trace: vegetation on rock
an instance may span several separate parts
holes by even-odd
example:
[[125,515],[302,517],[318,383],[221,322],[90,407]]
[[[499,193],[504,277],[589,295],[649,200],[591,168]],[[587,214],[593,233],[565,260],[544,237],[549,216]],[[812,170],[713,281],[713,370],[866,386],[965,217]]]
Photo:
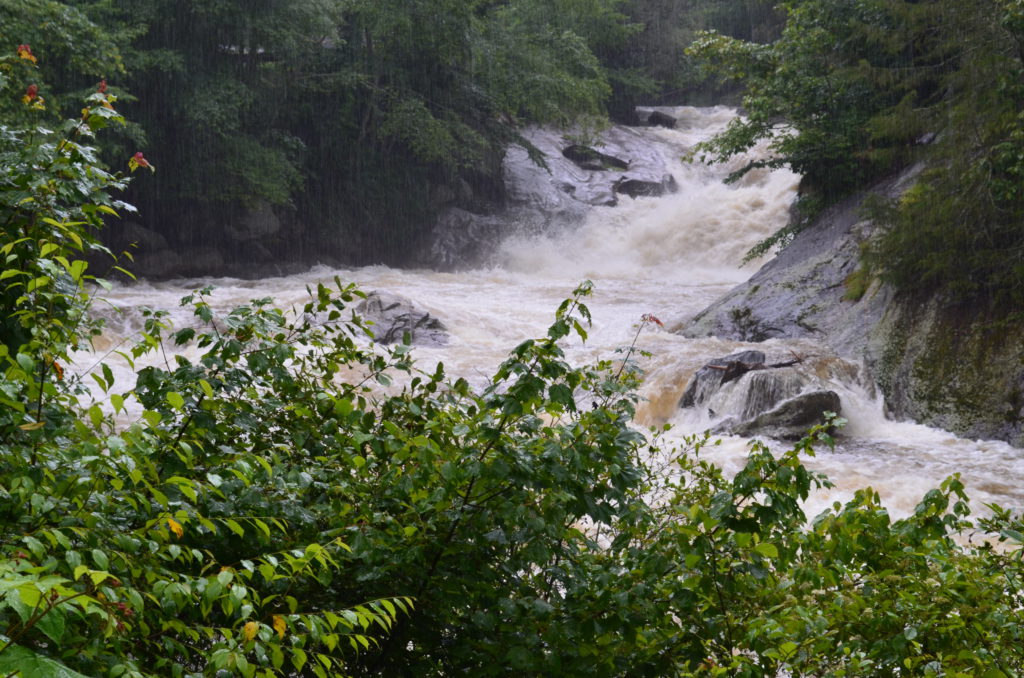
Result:
[[[771,157],[749,164],[736,177],[755,166],[788,166],[803,175],[800,200],[805,216],[911,162],[922,161],[929,167],[920,182],[889,211],[886,230],[871,254],[885,278],[906,292],[925,297],[940,295],[954,303],[982,305],[1003,316],[1024,305],[1024,269],[1020,264],[1024,241],[1024,182],[1022,95],[1024,15],[1019,1],[979,0],[970,2],[889,0],[792,0],[781,5],[787,19],[781,38],[767,46],[706,32],[690,50],[715,65],[724,76],[745,83],[744,109],[747,115],[700,149],[713,159],[728,159],[767,138]],[[758,255],[785,241],[810,220],[801,218],[751,252]]]

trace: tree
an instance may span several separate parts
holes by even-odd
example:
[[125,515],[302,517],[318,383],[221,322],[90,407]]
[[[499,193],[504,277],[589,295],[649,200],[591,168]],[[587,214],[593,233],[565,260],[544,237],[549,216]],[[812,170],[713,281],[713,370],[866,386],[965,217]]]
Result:
[[1015,315],[1024,303],[1024,269],[1020,264],[1024,238],[1020,225],[1024,219],[1024,195],[1021,182],[1024,173],[1024,90],[1020,85],[1024,69],[1021,46],[1024,41],[1024,11],[1017,2],[977,2],[946,8],[941,35],[953,65],[943,74],[944,97],[929,120],[938,134],[933,145],[930,167],[917,186],[903,197],[885,216],[889,228],[873,251],[873,259],[885,278],[909,294],[918,296],[941,293],[953,304],[1002,317]]
[[[292,3],[183,2],[149,1],[129,4],[77,3],[98,22],[132,38],[126,56],[131,69],[125,84],[139,101],[128,110],[147,133],[147,143],[161,149],[160,164],[170,170],[166,183],[132,189],[130,196],[164,236],[180,247],[216,246],[235,264],[275,253],[302,259],[306,249],[347,259],[396,260],[412,251],[440,206],[435,196],[457,189],[463,206],[476,209],[501,199],[500,166],[506,144],[516,141],[519,124],[565,123],[581,115],[599,115],[608,92],[607,78],[591,50],[623,39],[632,29],[616,9],[620,0],[492,3],[481,0],[417,0],[413,2],[309,1]],[[251,214],[272,214],[284,227],[267,229],[261,240],[235,235]]]
[[758,256],[802,229],[821,208],[919,159],[930,165],[918,185],[883,217],[887,231],[870,250],[877,271],[904,292],[920,296],[943,294],[956,303],[980,303],[1003,316],[1021,303],[1024,284],[1017,261],[1021,248],[1020,140],[1021,92],[1016,84],[1022,71],[1019,9],[1016,4],[989,0],[965,3],[888,0],[846,0],[837,3],[802,0],[782,4],[788,18],[781,39],[767,46],[706,33],[692,46],[692,53],[715,63],[723,75],[745,83],[744,118],[734,121],[726,132],[698,148],[710,160],[723,160],[744,152],[766,139],[769,157],[751,162],[730,178],[736,179],[751,168],[788,166],[803,176],[799,200],[802,216],[750,252]]
[[[845,0],[841,2],[800,1],[783,3],[787,23],[779,40],[766,46],[706,32],[690,49],[693,54],[712,62],[724,77],[739,80],[746,86],[743,104],[746,116],[733,122],[725,133],[700,147],[711,160],[723,160],[747,151],[763,138],[769,141],[770,157],[752,162],[729,178],[735,180],[754,167],[788,167],[803,176],[802,195],[827,204],[897,166],[922,126],[913,108],[932,105],[937,87],[927,61],[940,59],[927,45],[927,35],[936,10],[936,3],[911,3],[888,0]],[[883,128],[882,122],[898,116],[899,124]],[[916,50],[925,50],[925,56],[913,56]]]

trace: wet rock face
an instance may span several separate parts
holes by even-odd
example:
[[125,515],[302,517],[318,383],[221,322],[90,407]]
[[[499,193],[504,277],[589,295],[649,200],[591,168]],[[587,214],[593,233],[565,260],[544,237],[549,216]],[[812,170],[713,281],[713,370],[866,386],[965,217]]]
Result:
[[809,384],[808,379],[793,369],[782,369],[780,370],[762,370],[748,375],[745,391],[745,396],[739,420],[746,423],[751,423],[772,410],[785,400],[797,397]]
[[749,420],[741,422],[731,427],[731,432],[737,435],[762,435],[781,440],[798,440],[806,434],[809,428],[824,422],[824,412],[832,412],[838,414],[841,410],[840,398],[834,391],[820,390],[801,394],[783,401],[776,407]]
[[840,397],[833,391],[824,388],[824,382],[811,371],[797,368],[786,362],[767,364],[764,352],[749,350],[714,359],[696,372],[680,401],[680,407],[706,408],[711,418],[720,418],[712,431],[746,436],[759,435],[785,440],[801,439],[812,426],[823,423],[825,412],[839,413],[841,409]]
[[226,233],[233,241],[240,242],[257,241],[266,239],[275,234],[281,229],[281,222],[271,206],[264,201],[257,205],[244,211],[237,220],[227,223],[225,227]]
[[637,107],[635,110],[637,121],[642,125],[663,127],[671,129],[677,127],[678,119],[671,112],[671,107]]
[[916,166],[826,210],[756,274],[691,319],[682,333],[691,337],[715,336],[746,341],[809,337],[847,358],[864,363],[869,380],[881,388],[888,410],[895,418],[908,418],[968,437],[1004,440],[1016,446],[1024,446],[1024,344],[1018,338],[1024,334],[1023,320],[994,323],[973,309],[952,309],[940,298],[923,299],[903,298],[863,267],[861,252],[880,226],[865,217],[864,203],[869,194],[895,200],[914,184],[922,167]]
[[562,150],[562,154],[582,169],[593,171],[620,170],[626,170],[629,166],[629,161],[603,153],[587,146],[579,145],[571,145]]
[[665,174],[659,182],[628,178],[624,176],[613,184],[613,192],[628,195],[633,198],[642,197],[657,197],[678,192],[679,186],[672,174]]
[[[505,182],[505,193],[500,209],[488,211],[459,207],[460,200],[448,205],[435,224],[430,245],[424,249],[430,254],[418,260],[418,264],[449,269],[486,264],[491,251],[486,245],[500,241],[513,233],[528,235],[582,222],[594,207],[613,207],[619,204],[621,196],[644,199],[679,192],[679,184],[672,174],[669,159],[679,156],[678,147],[647,129],[615,125],[600,133],[599,137],[587,145],[566,141],[564,130],[537,127],[524,129],[521,133],[523,144],[508,147],[500,172]],[[538,165],[535,159],[542,156],[545,167]]]
[[704,405],[711,397],[725,382],[726,372],[730,364],[761,365],[765,364],[765,355],[762,351],[751,350],[736,353],[723,357],[713,359],[695,373],[680,400],[679,407],[684,408]]
[[437,318],[427,312],[415,307],[411,301],[399,296],[374,291],[357,306],[356,310],[364,319],[373,323],[370,328],[377,343],[389,344],[402,342],[407,332],[413,345],[442,346],[447,344],[449,337],[446,326]]
[[655,110],[647,117],[647,124],[653,126],[659,126],[669,128],[675,128],[677,122],[676,118],[661,111]]

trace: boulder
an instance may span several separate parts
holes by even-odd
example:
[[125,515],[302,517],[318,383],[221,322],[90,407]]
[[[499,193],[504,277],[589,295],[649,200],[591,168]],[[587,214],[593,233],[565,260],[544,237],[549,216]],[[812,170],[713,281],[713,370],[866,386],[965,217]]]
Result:
[[137,222],[128,220],[118,229],[114,229],[112,246],[121,248],[135,246],[142,252],[153,253],[168,249],[169,245],[167,239],[160,233],[142,225]]
[[766,357],[762,351],[748,350],[713,359],[698,370],[690,381],[679,402],[679,408],[695,407],[706,403],[710,398],[725,382],[726,371],[731,364],[764,365]]
[[625,170],[629,168],[629,161],[623,160],[614,156],[603,153],[587,146],[579,145],[572,145],[562,150],[563,156],[575,163],[580,168],[592,171],[605,171],[610,169]]
[[823,423],[825,412],[841,413],[841,403],[838,394],[829,390],[819,390],[801,394],[784,401],[774,408],[757,416],[753,419],[736,424],[730,425],[730,432],[740,436],[759,435],[785,440],[797,440],[803,437],[811,426]]
[[674,117],[664,112],[657,110],[651,112],[646,121],[649,126],[659,126],[671,129],[675,128],[678,120]]
[[438,207],[454,203],[459,197],[454,188],[446,183],[433,185],[430,189],[429,196],[431,204]]
[[809,379],[792,368],[783,369],[762,369],[755,371],[744,377],[742,392],[742,404],[739,414],[739,420],[745,422],[751,421],[771,411],[785,400],[795,397],[810,386]]
[[225,258],[219,249],[211,247],[195,247],[182,254],[178,260],[178,264],[169,274],[174,276],[187,277],[200,277],[220,274],[225,268]]
[[145,278],[161,279],[179,275],[183,265],[183,257],[173,250],[166,249],[155,252],[143,250],[134,256],[134,261],[128,266],[134,275]]
[[237,220],[233,220],[226,224],[225,231],[231,239],[240,242],[259,240],[273,235],[279,231],[281,227],[280,220],[269,203],[261,202],[255,206],[246,210]]
[[678,192],[679,188],[678,184],[671,174],[665,174],[659,182],[623,177],[616,181],[613,187],[614,192],[628,195],[633,198],[640,197],[657,197]]
[[801,356],[789,361],[768,363],[763,351],[747,350],[712,360],[695,373],[679,402],[679,406],[685,408],[706,408],[712,418],[720,418],[712,430],[716,433],[729,433],[743,436],[758,435],[787,440],[801,438],[809,428],[823,420],[822,412],[829,411],[839,413],[841,406],[839,396],[829,389],[821,370],[824,363],[820,360],[805,363]]
[[411,301],[400,296],[373,291],[355,309],[364,319],[373,323],[370,328],[377,343],[389,344],[402,342],[407,332],[412,344],[431,346],[442,346],[448,343],[448,334],[446,326],[438,319],[427,312],[416,308]]

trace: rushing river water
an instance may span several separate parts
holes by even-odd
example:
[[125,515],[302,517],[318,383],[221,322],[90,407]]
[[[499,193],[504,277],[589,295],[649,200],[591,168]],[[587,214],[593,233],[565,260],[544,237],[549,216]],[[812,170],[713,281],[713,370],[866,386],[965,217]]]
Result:
[[[960,472],[977,509],[992,501],[1008,507],[1024,507],[1024,451],[999,442],[970,441],[926,426],[887,420],[871,386],[861,383],[858,366],[829,356],[827,349],[809,343],[773,340],[757,346],[712,338],[688,339],[674,333],[687,319],[756,270],[756,265],[738,266],[747,248],[785,223],[798,178],[789,172],[754,171],[740,185],[726,186],[720,180],[729,169],[682,163],[681,157],[694,143],[721,128],[733,114],[726,109],[677,109],[681,124],[674,130],[651,128],[640,131],[663,158],[681,188],[678,193],[660,198],[623,199],[617,207],[592,207],[581,224],[550,228],[545,235],[512,236],[495,245],[488,265],[457,273],[371,267],[349,270],[315,268],[305,274],[251,281],[212,279],[118,285],[107,298],[124,313],[112,318],[97,347],[102,353],[138,331],[141,306],[169,309],[178,323],[188,323],[187,311],[178,308],[179,298],[200,285],[215,285],[214,305],[226,308],[253,298],[273,297],[281,307],[302,306],[309,284],[339,276],[364,288],[400,294],[444,321],[451,333],[447,347],[417,347],[413,352],[422,368],[443,360],[448,373],[482,384],[510,349],[526,338],[543,335],[558,304],[584,279],[594,280],[595,294],[587,301],[595,321],[587,344],[572,344],[568,354],[577,363],[615,357],[615,350],[631,343],[643,313],[655,314],[665,327],[647,326],[640,332],[638,347],[652,355],[639,361],[647,373],[638,420],[639,425],[674,425],[665,442],[670,445],[689,433],[702,431],[712,424],[707,411],[679,410],[676,405],[692,374],[709,359],[754,346],[766,352],[771,360],[791,355],[816,356],[829,386],[841,396],[847,422],[834,452],[824,449],[808,464],[828,475],[837,487],[813,497],[807,508],[810,516],[832,502],[847,499],[856,489],[871,485],[894,515],[907,515],[923,494],[951,473]],[[728,470],[740,467],[746,451],[747,440],[723,435],[721,444],[706,453]],[[130,384],[127,366],[121,366],[122,385]],[[88,366],[93,358],[83,357],[78,364]],[[548,181],[542,173],[533,180]]]

